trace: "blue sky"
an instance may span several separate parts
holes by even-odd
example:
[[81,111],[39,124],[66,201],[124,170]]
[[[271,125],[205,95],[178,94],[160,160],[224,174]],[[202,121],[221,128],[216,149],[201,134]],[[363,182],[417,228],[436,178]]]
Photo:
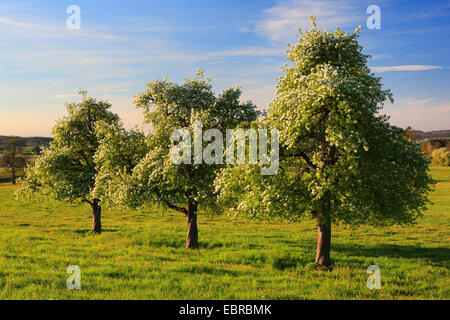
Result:
[[[281,67],[285,62],[286,43],[296,42],[298,27],[309,29],[308,15],[316,15],[318,24],[330,30],[337,26],[349,32],[362,25],[360,40],[367,54],[374,56],[368,63],[377,75],[382,76],[385,87],[392,89],[396,102],[385,106],[384,113],[391,115],[391,123],[403,127],[409,126],[422,130],[450,129],[450,1],[365,1],[259,0],[199,1],[195,0],[133,1],[101,0],[77,1],[44,1],[1,1],[0,7],[0,135],[48,136],[57,118],[64,116],[66,102],[79,101],[78,88],[87,89],[90,96],[109,100],[128,128],[140,123],[142,115],[132,104],[134,94],[145,89],[145,83],[157,78],[161,79],[167,74],[170,81],[182,81],[185,77],[194,75],[197,68],[202,66],[217,92],[230,87],[241,86],[243,90],[243,100],[252,100],[260,109],[265,109],[274,97],[276,78],[281,76]],[[68,30],[66,8],[71,5],[78,5],[81,10],[81,31]],[[381,29],[369,30],[366,26],[367,15],[366,10],[369,5],[378,5],[381,10]]]

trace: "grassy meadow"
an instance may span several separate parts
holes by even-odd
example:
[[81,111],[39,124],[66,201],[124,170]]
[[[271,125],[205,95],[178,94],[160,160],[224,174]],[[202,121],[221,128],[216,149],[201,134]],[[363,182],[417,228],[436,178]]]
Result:
[[[183,249],[186,232],[186,221],[180,213],[156,209],[152,212],[104,210],[102,217],[104,234],[90,235],[91,213],[87,205],[76,206],[59,203],[43,203],[17,202],[14,197],[15,186],[0,180],[0,299],[450,299],[450,168],[433,166],[432,174],[437,183],[431,198],[433,204],[416,225],[405,227],[392,226],[387,228],[336,226],[332,232],[332,250],[333,268],[329,270],[317,270],[314,265],[316,230],[313,221],[296,224],[282,222],[264,223],[242,220],[231,221],[227,216],[210,217],[206,215],[199,215],[199,231],[200,249],[196,251]],[[81,269],[81,290],[67,290],[66,283],[68,276],[66,270],[69,265],[78,265]],[[381,270],[381,290],[369,290],[366,286],[368,265],[377,264]]]

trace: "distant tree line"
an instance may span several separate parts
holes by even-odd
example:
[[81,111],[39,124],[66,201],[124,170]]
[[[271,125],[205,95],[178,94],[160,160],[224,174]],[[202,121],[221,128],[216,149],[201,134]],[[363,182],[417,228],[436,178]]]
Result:
[[450,136],[450,130],[442,130],[430,131],[426,132],[418,130],[414,130],[410,128],[410,132],[417,137],[418,140],[430,139],[449,138]]
[[[32,149],[38,147],[41,149],[44,147],[48,147],[53,138],[49,137],[20,137],[20,146],[24,148],[28,147]],[[10,136],[1,136],[0,134],[0,151],[4,150],[3,149],[3,143],[12,137]]]
[[438,149],[442,149],[442,148],[450,150],[450,139],[439,139],[433,138],[435,139],[427,139],[423,141],[422,142],[422,150],[424,154],[431,157],[433,152]]
[[426,132],[419,131],[411,129],[411,126],[405,129],[407,139],[415,142],[420,143],[422,151],[427,158],[432,161],[433,164],[446,166],[450,166],[450,130],[445,130]]
[[15,137],[13,136],[3,140],[1,144],[2,150],[0,156],[0,167],[3,167],[9,169],[11,174],[11,180],[13,184],[16,184],[17,175],[18,171],[23,169],[26,165],[26,158],[22,155],[23,149],[23,139],[19,137]]
[[52,140],[52,138],[44,137],[29,137],[7,136],[0,136],[0,168],[3,168],[9,171],[10,175],[10,181],[15,184],[18,176],[22,175],[24,173],[24,169],[27,164],[32,164],[37,156],[41,154],[43,149],[49,146],[49,144]]

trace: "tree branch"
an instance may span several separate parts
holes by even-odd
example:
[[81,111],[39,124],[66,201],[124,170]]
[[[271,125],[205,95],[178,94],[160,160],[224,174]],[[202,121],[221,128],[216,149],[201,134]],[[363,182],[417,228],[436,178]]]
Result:
[[177,205],[174,205],[167,200],[165,199],[163,200],[169,208],[177,211],[183,213],[186,217],[188,214],[188,210],[186,208],[175,206]]
[[312,162],[306,153],[302,152],[303,151],[298,151],[299,156],[301,156],[306,162],[309,166],[315,169],[317,169],[317,166],[313,163]]
[[91,205],[92,207],[93,205],[94,204],[90,201],[86,199],[82,199],[82,202],[85,202]]

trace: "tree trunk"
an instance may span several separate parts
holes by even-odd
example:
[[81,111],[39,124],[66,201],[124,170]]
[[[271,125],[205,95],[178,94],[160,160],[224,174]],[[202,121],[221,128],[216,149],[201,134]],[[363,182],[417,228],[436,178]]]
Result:
[[12,184],[16,185],[14,184],[16,184],[16,179],[15,168],[16,167],[12,166]]
[[101,207],[99,204],[100,201],[98,199],[94,199],[92,203],[93,215],[93,219],[92,232],[95,234],[99,234],[102,232],[101,221]]
[[324,215],[323,211],[319,209],[317,216],[318,230],[318,234],[317,249],[315,263],[321,266],[329,266],[331,263],[330,257],[331,241],[331,222],[329,216]]
[[198,242],[197,216],[197,203],[193,201],[189,200],[188,205],[188,212],[187,216],[188,228],[186,242],[186,248],[192,249],[196,249],[199,247]]

